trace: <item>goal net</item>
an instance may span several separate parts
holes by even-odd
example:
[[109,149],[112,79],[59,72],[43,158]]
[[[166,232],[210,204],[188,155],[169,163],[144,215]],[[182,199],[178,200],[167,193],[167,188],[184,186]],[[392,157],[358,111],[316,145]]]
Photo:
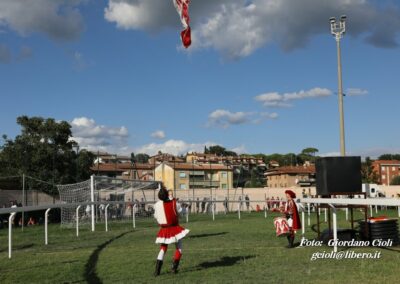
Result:
[[[139,216],[144,215],[150,215],[152,206],[147,203],[155,201],[159,183],[155,181],[151,181],[133,180],[93,176],[93,187],[90,179],[86,181],[74,184],[62,185],[57,186],[60,196],[60,201],[65,204],[81,203],[94,201],[99,203],[93,206],[89,205],[83,205],[78,209],[78,214],[79,223],[86,224],[90,223],[92,214],[92,207],[94,210],[95,220],[99,221],[104,219],[105,209],[106,205],[110,204],[108,208],[108,217],[111,219],[122,219],[131,217],[133,213]],[[68,227],[74,226],[76,222],[77,207],[61,208],[61,225]]]

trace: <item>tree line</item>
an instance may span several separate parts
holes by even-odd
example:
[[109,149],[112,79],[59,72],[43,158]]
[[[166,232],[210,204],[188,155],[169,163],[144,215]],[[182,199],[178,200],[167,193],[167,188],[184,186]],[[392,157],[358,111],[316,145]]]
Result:
[[[47,181],[47,184],[40,184],[40,188],[47,193],[56,194],[57,190],[54,185],[73,183],[86,180],[90,177],[95,155],[84,149],[79,150],[79,145],[73,138],[70,124],[65,121],[57,121],[51,118],[19,116],[16,123],[21,127],[21,132],[13,140],[3,134],[0,146],[0,177],[28,175],[40,180]],[[268,155],[261,153],[250,155],[257,158],[262,158],[267,166],[273,161],[277,162],[280,166],[290,166],[301,165],[308,160],[313,164],[318,157],[318,148],[308,147],[297,154],[293,153],[282,154],[276,153]],[[250,169],[243,167],[237,167],[234,172],[234,186],[247,186],[252,187],[265,186],[264,174],[265,170],[257,167]],[[362,163],[362,172],[363,182],[376,183],[378,179],[377,175],[372,169],[372,160],[368,156]],[[238,154],[219,145],[204,148],[204,154],[214,154],[218,156],[238,156]],[[150,157],[144,153],[131,153],[131,163],[147,163]],[[5,189],[16,185],[21,186],[21,180],[17,179],[11,182],[6,179],[0,179],[0,188]],[[377,159],[388,160],[400,160],[400,154],[383,154]],[[28,188],[39,187],[34,180],[29,180]],[[400,176],[391,181],[395,184],[400,184]],[[242,157],[247,155],[242,153]]]

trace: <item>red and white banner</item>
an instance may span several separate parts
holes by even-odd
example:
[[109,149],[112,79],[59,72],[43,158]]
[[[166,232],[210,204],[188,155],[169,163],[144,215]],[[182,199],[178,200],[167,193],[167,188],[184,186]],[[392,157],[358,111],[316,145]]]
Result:
[[190,23],[189,10],[189,6],[190,0],[173,0],[176,9],[180,16],[181,21],[184,28],[184,29],[181,33],[181,39],[183,44],[185,48],[188,48],[191,44],[191,30],[189,25]]

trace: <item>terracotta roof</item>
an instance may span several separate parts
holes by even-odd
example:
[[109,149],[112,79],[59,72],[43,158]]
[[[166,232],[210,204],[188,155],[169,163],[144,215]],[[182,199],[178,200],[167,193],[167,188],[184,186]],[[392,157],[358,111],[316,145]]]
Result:
[[185,163],[176,163],[175,165],[172,163],[164,163],[166,164],[173,168],[177,170],[211,170],[225,170],[232,171],[232,168],[225,165],[217,164],[205,164]]
[[96,165],[98,164],[94,164],[91,168],[92,171],[98,171],[96,170],[103,171],[115,171],[122,172],[130,169],[141,170],[151,170],[155,167],[151,164],[144,164],[136,163],[134,167],[129,163],[121,163],[113,164],[115,163],[111,163],[109,164],[99,164],[99,166]]
[[396,160],[376,160],[371,163],[376,164],[380,164],[378,165],[385,164],[389,164],[391,165],[400,164],[400,161]]
[[310,166],[305,167],[303,166],[288,166],[280,167],[268,170],[267,169],[266,175],[271,175],[290,174],[313,174],[316,172],[314,164]]

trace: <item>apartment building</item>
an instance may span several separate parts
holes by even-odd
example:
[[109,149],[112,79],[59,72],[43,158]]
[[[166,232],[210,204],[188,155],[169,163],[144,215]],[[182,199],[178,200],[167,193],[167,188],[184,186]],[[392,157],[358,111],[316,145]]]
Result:
[[184,189],[203,188],[216,188],[225,189],[233,187],[233,178],[232,169],[230,166],[208,163],[210,164],[186,163],[168,163],[164,162],[155,167],[155,179],[163,181],[164,185],[169,189],[186,190]]
[[291,166],[279,167],[267,170],[265,174],[267,182],[267,186],[275,188],[280,187],[305,186],[312,186],[315,182],[315,174],[316,170],[314,165],[305,165],[303,166]]
[[374,172],[378,175],[378,180],[379,184],[386,185],[390,185],[393,178],[400,175],[400,161],[396,160],[377,160],[372,162],[372,168]]

